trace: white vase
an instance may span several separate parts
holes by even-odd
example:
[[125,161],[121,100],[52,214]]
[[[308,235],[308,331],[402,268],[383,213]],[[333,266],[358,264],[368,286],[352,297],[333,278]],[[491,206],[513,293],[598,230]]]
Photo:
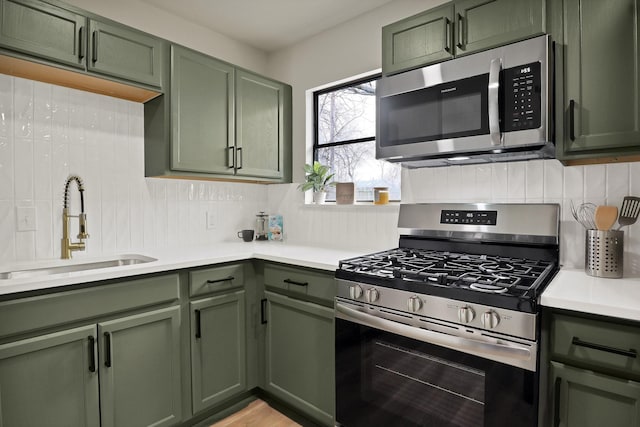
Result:
[[314,191],[313,194],[313,203],[316,204],[323,204],[325,203],[326,195],[326,191]]

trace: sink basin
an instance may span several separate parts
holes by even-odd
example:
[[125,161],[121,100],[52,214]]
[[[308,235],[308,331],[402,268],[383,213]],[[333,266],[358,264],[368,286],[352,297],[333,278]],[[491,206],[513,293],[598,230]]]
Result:
[[40,264],[33,267],[27,266],[24,268],[17,268],[13,270],[0,271],[0,280],[38,277],[56,274],[79,272],[100,269],[134,265],[155,261],[157,259],[137,254],[131,255],[123,255],[102,259],[83,260],[77,261],[73,260],[69,261],[58,261],[44,265]]

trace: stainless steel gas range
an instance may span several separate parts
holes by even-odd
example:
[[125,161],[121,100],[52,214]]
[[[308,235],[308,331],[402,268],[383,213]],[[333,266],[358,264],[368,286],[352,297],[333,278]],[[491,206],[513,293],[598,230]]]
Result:
[[398,248],[341,261],[336,274],[338,290],[336,301],[336,425],[345,427],[408,426],[469,427],[536,426],[538,415],[539,364],[539,296],[559,268],[559,206],[554,204],[478,204],[423,204],[401,205],[399,219],[401,234]]

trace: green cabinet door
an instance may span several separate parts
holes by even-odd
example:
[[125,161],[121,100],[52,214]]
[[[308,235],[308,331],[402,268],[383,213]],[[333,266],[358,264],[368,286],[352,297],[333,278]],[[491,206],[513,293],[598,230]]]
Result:
[[283,178],[284,122],[284,115],[285,85],[239,69],[236,73],[236,162],[237,174],[268,178]]
[[181,420],[180,339],[179,335],[180,315],[180,307],[172,307],[122,318],[98,324],[100,356],[99,373],[100,371],[101,427],[110,427],[169,426],[178,424]]
[[246,340],[245,317],[245,291],[241,290],[230,294],[208,298],[190,303],[191,315],[192,400],[194,414],[222,401],[246,389]]
[[558,101],[559,108],[564,107],[564,133],[557,136],[558,158],[566,160],[625,155],[636,155],[640,153],[640,82],[638,77],[640,68],[639,0],[600,1],[596,0],[564,0],[564,98]]
[[89,50],[87,64],[88,70],[122,79],[157,87],[161,87],[162,77],[162,40],[131,29],[94,20],[89,20]]
[[463,0],[455,2],[455,52],[456,56],[474,52],[509,43],[543,33],[545,32],[545,0]]
[[84,58],[86,50],[86,17],[37,0],[0,0],[0,46],[23,53],[39,57],[66,65],[84,69]]
[[620,379],[573,367],[556,362],[551,362],[552,383],[554,387],[554,425],[560,427],[600,427],[605,426],[628,427],[637,427],[640,423],[640,383],[629,380]]
[[171,109],[172,131],[172,169],[176,171],[201,172],[228,175],[234,175],[235,154],[234,139],[234,69],[231,65],[199,53],[177,46],[171,46]]
[[0,425],[10,427],[45,426],[58,427],[98,427],[100,423],[96,345],[97,332],[95,325],[92,325],[0,345]]
[[395,23],[382,27],[382,72],[387,75],[451,58],[453,54],[453,36],[452,32],[453,6],[449,4],[444,6],[435,8]]
[[266,291],[267,304],[266,311],[265,363],[265,390],[324,425],[333,425],[335,390],[334,367],[334,311],[329,308]]

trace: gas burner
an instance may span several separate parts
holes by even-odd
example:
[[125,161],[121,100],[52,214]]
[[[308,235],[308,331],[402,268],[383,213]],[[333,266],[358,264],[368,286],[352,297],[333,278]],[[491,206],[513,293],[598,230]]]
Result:
[[481,283],[474,283],[470,285],[470,289],[471,289],[482,292],[502,294],[508,291],[508,287],[497,286]]

